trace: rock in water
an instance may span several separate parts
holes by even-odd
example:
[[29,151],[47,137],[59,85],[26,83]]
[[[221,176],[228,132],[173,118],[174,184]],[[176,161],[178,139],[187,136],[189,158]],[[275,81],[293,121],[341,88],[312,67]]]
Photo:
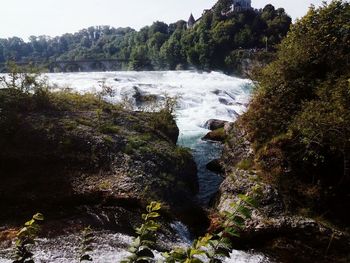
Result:
[[206,168],[211,171],[216,173],[220,174],[224,173],[224,169],[221,164],[220,161],[220,159],[217,159],[213,160],[206,165]]
[[228,121],[226,121],[215,119],[211,119],[207,121],[204,125],[204,127],[208,129],[214,131],[212,130],[216,130],[224,127],[227,122],[228,124]]
[[226,137],[226,134],[224,128],[220,128],[215,130],[214,130],[206,134],[202,139],[203,140],[207,140],[221,142],[225,141]]

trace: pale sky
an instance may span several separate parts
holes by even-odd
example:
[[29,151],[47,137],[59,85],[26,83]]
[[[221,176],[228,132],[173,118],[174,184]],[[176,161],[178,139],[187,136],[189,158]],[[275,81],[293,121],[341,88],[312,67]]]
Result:
[[[187,20],[192,11],[196,19],[201,14],[203,10],[212,7],[216,0],[0,0],[0,38],[15,36],[22,37],[25,41],[31,35],[42,35],[55,36],[67,33],[73,33],[79,30],[90,26],[103,25],[109,25],[115,27],[124,27],[129,26],[136,29],[148,25],[157,20],[169,23],[182,19]],[[321,4],[323,0],[252,0],[252,4],[254,8],[261,8],[269,3],[273,4],[276,8],[281,7],[285,8],[287,13],[295,19],[304,15],[307,11],[309,6],[313,4],[317,6]]]

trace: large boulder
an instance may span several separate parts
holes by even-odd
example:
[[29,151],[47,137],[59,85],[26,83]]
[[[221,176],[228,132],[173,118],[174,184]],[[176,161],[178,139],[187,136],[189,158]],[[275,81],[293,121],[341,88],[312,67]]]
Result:
[[[252,193],[254,189],[259,188],[259,194],[255,197],[259,204],[258,209],[254,210],[251,219],[246,221],[239,240],[236,240],[236,245],[239,246],[260,249],[274,257],[279,262],[345,262],[349,259],[350,238],[349,234],[319,220],[298,214],[287,209],[286,202],[286,196],[282,195],[277,187],[266,181],[263,181],[254,169],[254,166],[244,165],[247,161],[254,158],[249,142],[245,138],[245,133],[238,125],[234,125],[230,131],[224,147],[223,155],[220,162],[225,167],[225,179],[221,185],[215,200],[215,208],[220,215],[226,211],[233,212],[233,208],[231,204],[237,202],[240,194]],[[213,217],[213,226],[217,220]]]
[[[236,169],[226,177],[220,188],[216,201],[216,208],[219,213],[233,212],[233,207],[230,205],[238,201],[237,195],[250,192],[258,183],[260,191],[257,200],[259,204],[258,209],[253,211],[251,219],[246,221],[243,229],[240,238],[234,241],[238,247],[246,248],[246,247],[259,249],[281,261],[290,260],[293,262],[347,262],[350,243],[350,235],[318,220],[311,218],[287,212],[283,199],[277,189],[268,184],[261,182],[255,173]],[[329,256],[324,256],[326,252]]]
[[[41,108],[30,107],[18,110],[10,119],[5,111],[0,112],[0,155],[0,220],[11,222],[17,219],[29,218],[36,210],[52,216],[84,216],[96,213],[111,215],[110,221],[130,229],[133,215],[137,218],[147,203],[154,200],[162,202],[168,218],[186,220],[193,225],[199,225],[206,219],[196,202],[194,196],[198,190],[197,171],[196,165],[190,153],[185,149],[176,146],[178,129],[173,118],[161,116],[153,113],[133,112],[85,97],[77,97],[78,102],[69,100],[71,94],[63,99],[55,97],[51,100],[63,100],[58,105]],[[2,89],[0,96],[12,97]],[[27,104],[33,98],[28,95]],[[189,214],[197,215],[190,219]]]
[[230,130],[231,130],[234,125],[235,124],[231,122],[214,119],[210,119],[205,123],[204,127],[210,130],[202,139],[204,140],[208,140],[213,141],[222,142],[226,140]]
[[224,173],[224,170],[220,162],[220,159],[215,159],[211,161],[210,161],[206,166],[207,169],[213,172],[220,174]]
[[215,130],[222,128],[224,128],[227,123],[230,123],[227,121],[215,119],[211,119],[207,121],[204,125],[204,127],[212,131]]

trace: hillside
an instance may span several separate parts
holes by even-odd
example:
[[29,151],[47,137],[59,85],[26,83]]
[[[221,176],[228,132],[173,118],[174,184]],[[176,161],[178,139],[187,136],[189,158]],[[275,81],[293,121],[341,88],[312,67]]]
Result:
[[[288,32],[291,20],[283,8],[276,9],[271,5],[267,5],[263,10],[247,10],[227,12],[227,1],[220,0],[212,9],[204,14],[201,20],[195,28],[188,28],[187,24],[183,19],[169,25],[158,21],[137,31],[130,28],[114,28],[107,26],[90,27],[73,34],[66,34],[52,38],[46,36],[32,37],[26,42],[17,37],[6,39],[0,39],[0,64],[10,60],[19,61],[42,61],[96,59],[120,59],[129,61],[121,66],[125,69],[138,70],[176,69],[194,67],[201,69],[217,69],[232,72],[237,70],[237,66],[242,56],[252,56],[254,50],[267,49],[272,52],[275,47]],[[248,55],[239,53],[241,49],[249,50]]]

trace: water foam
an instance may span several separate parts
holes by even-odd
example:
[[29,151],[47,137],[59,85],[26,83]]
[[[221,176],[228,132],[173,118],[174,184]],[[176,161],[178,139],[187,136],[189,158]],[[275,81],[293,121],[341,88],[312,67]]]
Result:
[[179,145],[191,148],[198,167],[198,174],[200,187],[198,197],[199,201],[205,205],[209,203],[211,198],[218,188],[223,179],[206,169],[206,164],[210,161],[219,157],[221,148],[220,145],[208,142],[204,142],[200,139],[209,131],[203,126],[208,119],[218,119],[228,121],[234,121],[238,115],[245,111],[250,96],[251,86],[251,81],[244,79],[240,79],[217,72],[173,71],[159,71],[157,72],[108,72],[47,74],[48,79],[52,84],[56,84],[60,87],[69,87],[76,91],[83,93],[88,92],[97,92],[101,89],[100,82],[104,81],[106,85],[112,88],[113,92],[113,97],[106,97],[107,100],[115,103],[123,101],[127,96],[127,99],[132,101],[137,92],[146,95],[155,95],[161,98],[165,94],[171,97],[178,97],[178,103],[176,111],[177,124],[180,130]]

